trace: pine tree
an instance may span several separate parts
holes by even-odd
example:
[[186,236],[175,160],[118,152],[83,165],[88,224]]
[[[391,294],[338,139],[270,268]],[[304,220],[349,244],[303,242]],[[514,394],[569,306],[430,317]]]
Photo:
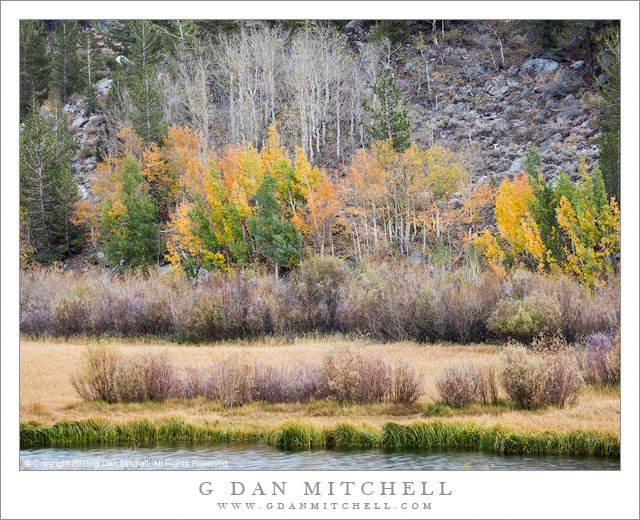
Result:
[[368,128],[369,134],[376,140],[384,140],[391,139],[395,150],[401,153],[410,146],[410,126],[406,111],[402,109],[402,99],[399,91],[396,87],[391,69],[385,68],[381,72],[372,88],[377,98],[376,107],[365,101],[362,106],[371,114],[372,123]]
[[128,58],[133,62],[133,66],[139,71],[157,64],[160,52],[161,42],[156,28],[153,22],[146,20],[129,20],[125,25],[132,39],[132,43],[129,50]]
[[617,28],[605,38],[605,49],[599,61],[606,74],[596,83],[601,99],[592,104],[595,113],[593,122],[601,130],[601,135],[595,140],[600,147],[600,167],[608,195],[620,202],[620,33]]
[[67,133],[60,103],[56,102],[52,108],[48,121],[41,117],[36,106],[26,120],[20,138],[20,202],[23,216],[24,234],[30,244],[34,260],[44,263],[63,259],[79,251],[82,243],[82,230],[73,223],[78,199],[77,184],[71,172],[71,160],[74,153],[74,145]]
[[558,261],[562,254],[562,240],[559,234],[560,229],[556,216],[559,200],[552,186],[547,183],[541,172],[541,158],[535,146],[529,144],[525,155],[524,166],[533,197],[529,201],[530,210],[537,225],[543,242],[547,251],[552,255],[547,261]]
[[76,21],[70,20],[60,20],[51,37],[51,52],[52,56],[51,61],[51,77],[52,83],[58,90],[61,96],[63,103],[67,101],[71,94],[79,91],[82,85],[80,57],[78,53],[78,47],[80,32],[80,26]]
[[159,252],[158,229],[156,218],[157,209],[150,195],[143,190],[143,179],[139,172],[141,168],[135,158],[128,156],[121,168],[122,192],[117,200],[106,200],[102,209],[101,222],[103,237],[103,248],[106,255],[108,264],[122,269],[148,266],[154,262]]
[[30,103],[35,102],[38,106],[47,96],[47,88],[49,77],[49,64],[46,54],[45,34],[41,22],[36,20],[21,20],[20,25],[20,37],[19,41],[20,53],[20,115],[21,119],[28,114]]
[[137,71],[131,82],[130,95],[131,101],[135,110],[130,114],[130,118],[133,124],[134,129],[148,147],[154,142],[160,144],[166,134],[166,125],[164,121],[164,115],[158,82],[157,73],[153,67],[149,66]]
[[275,194],[277,185],[275,178],[268,172],[264,177],[261,184],[256,193],[256,199],[259,206],[255,216],[249,219],[251,233],[258,245],[263,258],[273,263],[275,268],[275,278],[279,277],[279,266],[294,264],[299,258],[300,240],[295,227],[291,221],[282,221],[281,210]]
[[98,107],[98,101],[95,89],[95,84],[103,77],[105,66],[104,55],[96,43],[93,33],[88,31],[82,35],[81,42],[82,48],[81,52],[82,58],[82,71],[84,78],[86,93],[85,115],[89,115],[95,112]]

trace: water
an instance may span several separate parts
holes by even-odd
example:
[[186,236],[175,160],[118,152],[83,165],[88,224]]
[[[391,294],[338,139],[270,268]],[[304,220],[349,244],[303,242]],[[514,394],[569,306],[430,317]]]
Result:
[[262,444],[213,444],[174,442],[163,442],[134,445],[107,445],[103,444],[21,449],[20,454],[20,469],[39,470],[620,470],[620,460],[615,458],[593,457],[504,455],[486,452],[463,451],[357,449],[323,450],[284,450]]

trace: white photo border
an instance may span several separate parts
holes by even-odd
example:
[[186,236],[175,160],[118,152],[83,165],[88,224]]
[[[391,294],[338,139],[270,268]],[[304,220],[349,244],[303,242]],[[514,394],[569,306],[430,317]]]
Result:
[[[638,2],[577,1],[532,2],[84,2],[2,2],[2,52],[1,213],[2,217],[1,282],[2,457],[1,462],[2,487],[1,518],[245,518],[252,515],[264,518],[325,518],[329,517],[388,518],[392,513],[383,509],[291,510],[275,509],[220,511],[216,505],[231,480],[244,481],[249,489],[254,482],[286,481],[293,491],[302,481],[336,481],[412,481],[446,482],[453,495],[432,497],[430,511],[397,509],[391,515],[400,518],[638,518],[638,345],[638,250],[638,176],[638,83]],[[18,472],[19,422],[18,202],[19,198],[18,151],[18,20],[26,18],[47,19],[114,19],[151,17],[155,19],[179,18],[272,19],[515,19],[621,19],[622,46],[622,404],[621,471],[602,472],[580,471],[504,472],[329,472]],[[354,496],[334,498],[336,502],[386,502],[397,506],[408,497]],[[210,482],[215,492],[208,496],[198,493],[201,482]],[[309,499],[292,492],[286,496],[287,503]]]

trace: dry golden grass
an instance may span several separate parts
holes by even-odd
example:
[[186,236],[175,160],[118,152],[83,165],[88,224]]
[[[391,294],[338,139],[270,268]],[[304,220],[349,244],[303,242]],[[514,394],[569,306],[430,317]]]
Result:
[[[437,398],[434,382],[436,376],[447,364],[462,360],[488,364],[498,362],[498,350],[495,346],[479,345],[418,345],[414,343],[381,344],[330,339],[320,341],[302,340],[290,345],[281,345],[273,342],[206,346],[183,346],[168,344],[113,342],[112,346],[121,348],[122,352],[142,352],[146,350],[167,350],[178,366],[205,364],[218,357],[233,356],[242,359],[284,363],[322,358],[330,349],[355,345],[368,350],[388,360],[405,359],[423,375],[424,396],[418,404],[410,406],[387,404],[361,405],[341,405],[329,402],[318,402],[306,404],[271,404],[253,403],[237,409],[224,409],[215,403],[200,399],[159,403],[132,403],[124,404],[84,403],[69,383],[80,363],[87,344],[22,340],[20,347],[20,398],[21,422],[33,420],[46,424],[62,420],[78,420],[98,417],[111,421],[126,421],[143,417],[155,419],[179,416],[187,420],[200,419],[218,420],[230,426],[268,426],[292,419],[302,419],[320,425],[331,426],[341,422],[366,423],[378,426],[387,421],[409,422],[425,418],[423,406]],[[537,411],[510,410],[506,408],[474,407],[468,413],[441,420],[472,420],[481,425],[499,425],[521,431],[539,431],[543,430],[566,431],[575,429],[618,432],[620,427],[620,400],[618,390],[597,390],[590,388],[582,393],[577,404],[564,409],[550,408]]]

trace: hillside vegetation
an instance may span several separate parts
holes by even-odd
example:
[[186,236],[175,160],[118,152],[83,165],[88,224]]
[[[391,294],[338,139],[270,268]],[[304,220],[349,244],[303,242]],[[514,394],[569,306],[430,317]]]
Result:
[[501,276],[514,267],[568,275],[588,286],[604,284],[616,271],[619,258],[619,34],[614,22],[353,21],[347,22],[254,22],[130,21],[124,22],[26,21],[21,24],[21,255],[23,268],[60,261],[63,269],[94,263],[120,270],[154,266],[193,277],[257,265],[269,266],[276,278],[295,269],[309,255],[336,256],[352,263],[403,258],[434,269],[492,270]]

